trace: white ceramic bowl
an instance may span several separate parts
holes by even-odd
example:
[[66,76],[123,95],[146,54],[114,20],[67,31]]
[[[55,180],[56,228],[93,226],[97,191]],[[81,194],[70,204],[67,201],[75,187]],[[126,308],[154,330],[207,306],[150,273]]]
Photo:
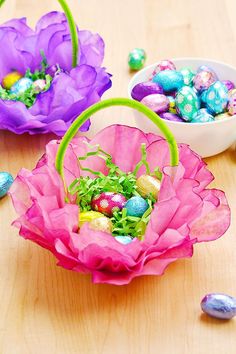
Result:
[[[205,123],[190,123],[174,122],[165,120],[166,123],[179,143],[187,143],[195,151],[203,157],[207,157],[218,154],[231,146],[236,140],[236,117],[235,115],[227,119]],[[236,68],[226,64],[208,59],[194,58],[180,58],[176,59],[172,59],[176,66],[177,70],[186,67],[190,67],[195,70],[202,65],[206,65],[213,69],[217,74],[220,80],[230,80],[236,84]],[[135,85],[141,82],[147,81],[150,77],[157,63],[146,67],[137,73],[136,73],[130,81],[128,87],[128,94],[131,99],[131,90]],[[136,123],[139,128],[146,132],[155,132],[160,133],[153,123],[143,117],[140,113],[135,111]]]

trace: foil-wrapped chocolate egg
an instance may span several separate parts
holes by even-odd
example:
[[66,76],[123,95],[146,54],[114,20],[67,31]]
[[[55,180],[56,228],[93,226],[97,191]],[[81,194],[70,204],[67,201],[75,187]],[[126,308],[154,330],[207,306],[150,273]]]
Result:
[[152,176],[148,175],[141,175],[137,180],[136,182],[137,190],[142,197],[146,197],[150,195],[151,195],[157,200],[160,189],[161,183],[158,179]]
[[169,121],[180,122],[185,122],[180,116],[174,113],[168,112],[164,112],[159,114],[161,118]]
[[177,90],[181,88],[184,84],[184,80],[183,76],[179,71],[173,70],[165,70],[160,72],[153,77],[152,81],[158,84],[162,87],[165,92],[169,92]]
[[197,73],[194,78],[193,81],[194,86],[197,91],[200,91],[208,89],[215,81],[216,83],[216,78],[214,74],[212,72],[208,71],[201,71]]
[[228,90],[229,91],[234,89],[235,87],[234,83],[232,81],[228,80],[225,80],[221,81],[226,87]]
[[94,211],[88,211],[84,212],[81,212],[79,215],[79,227],[81,227],[84,223],[88,222],[92,222],[91,221],[101,217],[105,217],[104,216],[102,213]]
[[185,121],[191,121],[195,113],[198,111],[199,107],[199,100],[197,95],[194,90],[194,89],[189,86],[183,86],[178,92],[176,96],[176,107],[177,111]]
[[223,113],[219,114],[214,117],[215,121],[223,120],[228,119],[232,117],[228,112]]
[[33,88],[36,93],[40,93],[41,92],[45,89],[46,85],[46,81],[43,79],[39,79],[35,81],[34,81],[32,85]]
[[119,193],[109,192],[104,192],[100,194],[99,194],[92,198],[91,207],[94,211],[97,211],[103,214],[108,216],[112,216],[114,212],[121,210],[124,206],[127,200],[126,199],[123,195]]
[[195,74],[191,68],[185,67],[186,68],[182,68],[180,71],[183,76],[184,82],[184,84],[188,86],[192,86],[193,82],[193,77],[194,79]]
[[170,60],[161,60],[156,66],[152,74],[152,77],[159,73],[160,71],[169,70],[176,70],[175,64]]
[[236,89],[233,89],[228,92],[228,96],[230,99],[230,96],[236,94]]
[[0,172],[0,198],[4,197],[7,193],[11,186],[14,180],[12,176],[12,175],[7,172]]
[[144,65],[146,58],[146,54],[144,50],[140,48],[136,48],[130,52],[128,58],[128,64],[131,70],[140,70]]
[[153,94],[163,94],[163,90],[161,86],[153,82],[149,81],[147,82],[140,83],[134,86],[131,93],[132,98],[138,101],[140,101],[146,96]]
[[216,82],[218,79],[218,78],[215,71],[211,68],[210,67],[205,65],[202,65],[198,67],[197,72],[198,73],[203,71],[210,72],[214,75]]
[[224,84],[223,84],[219,81],[217,81],[211,85],[208,89],[205,97],[206,105],[209,111],[213,112],[215,115],[224,112],[227,106],[228,102],[228,91]]
[[126,245],[133,241],[134,238],[130,237],[132,236],[123,236],[119,235],[114,237],[119,243]]
[[126,202],[125,207],[127,210],[127,214],[128,216],[141,217],[149,207],[148,203],[144,198],[137,196],[135,196],[131,198]]
[[229,114],[231,115],[235,115],[236,113],[236,93],[232,94],[229,97],[228,108],[227,106]]
[[161,94],[152,94],[145,97],[141,100],[141,103],[148,107],[152,110],[157,113],[168,111],[169,107],[169,100],[165,95]]
[[167,96],[169,100],[169,112],[176,114],[176,107],[175,98],[172,96]]
[[203,123],[212,122],[214,121],[214,117],[206,110],[208,109],[202,108],[194,114],[192,119],[191,122],[192,123]]
[[111,221],[108,217],[104,216],[102,217],[101,217],[94,219],[90,222],[90,227],[95,230],[110,233],[112,232],[113,225]]
[[23,93],[32,86],[33,82],[31,79],[24,77],[23,77],[12,86],[10,92],[13,94],[18,95]]
[[17,71],[14,71],[10,73],[5,76],[2,81],[2,85],[5,89],[10,90],[13,85],[21,79],[23,75]]
[[209,315],[209,316],[214,317],[219,319],[228,320],[236,316],[236,298],[233,297],[225,294],[217,293],[213,293],[207,295],[202,299],[201,304],[202,311]]

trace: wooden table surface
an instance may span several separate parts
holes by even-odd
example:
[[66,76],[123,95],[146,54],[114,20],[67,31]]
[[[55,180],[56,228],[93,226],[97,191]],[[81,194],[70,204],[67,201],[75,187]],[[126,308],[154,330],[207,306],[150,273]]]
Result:
[[[236,354],[236,320],[224,322],[208,318],[201,314],[199,304],[202,297],[208,292],[224,292],[236,296],[236,199],[235,195],[236,175],[236,153],[233,147],[227,151],[206,161],[216,178],[212,185],[222,189],[226,192],[232,211],[232,224],[226,235],[216,242],[196,246],[193,259],[179,261],[170,266],[163,277],[150,276],[136,279],[126,286],[92,285],[90,277],[65,270],[56,266],[55,260],[49,252],[18,237],[18,231],[10,225],[15,216],[9,197],[0,200],[0,292],[1,296],[0,329],[0,354],[7,354],[152,354],[156,353],[167,354]],[[235,0],[116,0],[68,0],[80,28],[89,29],[102,35],[106,43],[105,65],[113,75],[113,88],[103,97],[127,96],[127,85],[131,77],[127,67],[127,53],[136,46],[146,49],[147,54],[147,64],[166,58],[185,56],[207,57],[227,62],[236,66],[236,32],[235,19],[236,5]],[[53,136],[16,136],[8,132],[0,132],[0,171],[7,170],[15,176],[21,167],[32,168],[43,152],[45,145]],[[19,0],[8,0],[0,12],[1,23],[13,17],[28,16],[30,25],[34,25],[39,17],[48,11],[61,9],[57,1]],[[132,111],[117,108],[103,113],[92,128],[92,133],[113,122],[134,124]]]

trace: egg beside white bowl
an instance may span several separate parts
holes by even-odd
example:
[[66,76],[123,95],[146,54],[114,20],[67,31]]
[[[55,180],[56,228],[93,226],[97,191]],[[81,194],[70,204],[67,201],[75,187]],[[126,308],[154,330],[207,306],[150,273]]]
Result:
[[[165,120],[165,122],[175,136],[177,142],[187,144],[202,157],[207,157],[215,155],[229,148],[236,140],[236,114],[227,119],[204,123],[193,123],[177,122]],[[220,80],[231,80],[236,86],[236,68],[227,64],[209,59],[193,58],[180,58],[176,59],[172,59],[175,65],[177,70],[185,67],[189,67],[195,71],[200,65],[206,65],[214,70]],[[154,64],[146,67],[134,75],[130,81],[128,87],[128,94],[130,98],[132,98],[131,93],[134,86],[139,83],[144,82],[149,80],[158,62]],[[146,132],[153,132],[161,135],[161,133],[155,125],[140,113],[136,111],[134,111],[137,127]]]

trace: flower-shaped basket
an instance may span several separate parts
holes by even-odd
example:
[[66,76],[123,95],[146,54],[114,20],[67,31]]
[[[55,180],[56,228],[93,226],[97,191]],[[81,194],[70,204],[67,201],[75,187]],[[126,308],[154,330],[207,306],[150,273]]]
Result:
[[[198,242],[215,240],[224,234],[230,223],[230,210],[223,191],[215,189],[205,189],[214,178],[200,157],[184,144],[177,145],[174,138],[163,121],[148,108],[133,100],[117,98],[103,101],[92,106],[82,113],[73,123],[61,141],[51,141],[46,147],[46,153],[39,161],[33,171],[21,169],[10,191],[14,206],[20,217],[13,224],[20,229],[20,235],[51,251],[57,259],[60,266],[74,271],[92,274],[92,280],[96,283],[127,284],[135,277],[143,275],[161,275],[170,263],[180,258],[191,257],[193,253],[193,245]],[[149,210],[141,217],[127,216],[127,206],[112,216],[113,227],[110,231],[94,228],[90,218],[84,219],[84,212],[91,213],[88,202],[92,197],[95,204],[98,200],[96,188],[100,188],[99,192],[119,192],[129,199],[133,194],[141,199],[136,183],[140,176],[151,176],[161,183],[157,200],[149,202]],[[85,137],[74,137],[79,127],[96,111],[114,105],[122,105],[134,108],[143,113],[160,128],[167,140],[154,134],[147,134],[135,128],[121,125],[112,125],[99,132],[91,141]],[[99,208],[97,203],[92,212],[96,214]],[[153,197],[151,192],[149,198]]]
[[[102,94],[111,87],[110,75],[101,66],[104,55],[104,43],[101,37],[86,30],[78,31],[69,8],[65,0],[58,0],[66,14],[54,11],[43,16],[38,22],[34,31],[27,24],[25,18],[11,20],[0,26],[0,48],[1,52],[0,63],[0,103],[0,129],[9,130],[17,134],[27,133],[32,134],[39,134],[52,132],[59,136],[63,135],[76,117],[85,109],[96,102],[100,101]],[[81,131],[88,131],[90,124],[89,120],[81,127]],[[5,2],[1,0],[0,5]]]

